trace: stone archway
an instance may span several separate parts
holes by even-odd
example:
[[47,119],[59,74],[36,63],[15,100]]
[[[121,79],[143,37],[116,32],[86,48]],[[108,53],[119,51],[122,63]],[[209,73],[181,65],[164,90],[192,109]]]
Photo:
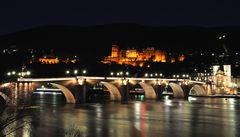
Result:
[[190,90],[189,94],[191,95],[202,96],[206,96],[207,94],[207,93],[203,86],[199,85],[194,85]]
[[157,95],[154,89],[151,85],[144,82],[139,82],[139,84],[143,89],[145,93],[145,98],[148,99],[156,99],[157,97]]
[[63,86],[59,84],[54,83],[50,83],[51,85],[56,87],[62,91],[60,92],[62,92],[66,99],[66,103],[76,103],[76,102],[75,98],[70,90],[64,86]]
[[121,96],[122,97],[120,92],[118,88],[114,85],[112,83],[106,82],[101,81],[100,83],[106,87],[109,91],[110,92],[110,96],[111,100],[121,100]]
[[169,83],[169,85],[171,88],[172,89],[174,98],[184,98],[184,92],[180,85],[179,85],[175,83]]

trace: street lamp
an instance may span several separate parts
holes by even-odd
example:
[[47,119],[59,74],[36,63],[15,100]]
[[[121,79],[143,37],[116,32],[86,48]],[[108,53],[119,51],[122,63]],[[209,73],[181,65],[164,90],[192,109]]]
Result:
[[223,35],[219,36],[219,38],[220,40],[225,38],[226,36],[227,35]]
[[109,74],[112,76],[115,74],[112,72]]
[[67,69],[66,74],[70,74],[70,71],[68,70]]
[[74,74],[77,74],[78,72],[78,70],[74,70]]
[[17,73],[14,71],[12,71],[12,74],[15,75]]
[[7,75],[10,76],[11,76],[11,72],[8,72]]
[[85,70],[83,70],[83,74],[86,74],[88,72]]
[[27,76],[31,75],[31,73],[32,72],[28,71],[26,73]]

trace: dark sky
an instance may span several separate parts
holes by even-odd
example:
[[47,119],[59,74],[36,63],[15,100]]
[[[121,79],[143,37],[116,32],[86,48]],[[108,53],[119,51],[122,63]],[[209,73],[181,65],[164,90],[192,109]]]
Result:
[[47,25],[73,25],[84,26],[117,23],[133,23],[145,25],[160,26],[164,25],[171,26],[185,25],[204,26],[233,26],[240,25],[240,4],[239,0],[232,1],[230,0],[223,1],[217,0],[169,0],[147,0],[143,1],[129,0],[113,1],[95,0],[63,0],[65,1],[57,0],[1,0],[0,5],[0,35],[38,26]]

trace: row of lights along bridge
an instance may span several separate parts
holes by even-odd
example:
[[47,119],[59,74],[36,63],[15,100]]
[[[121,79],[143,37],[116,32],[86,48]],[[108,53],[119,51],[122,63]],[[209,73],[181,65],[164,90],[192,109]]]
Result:
[[[161,73],[146,73],[145,72],[144,77],[163,77],[165,76]],[[111,72],[110,75],[113,76],[128,76],[131,74],[129,72],[125,72],[125,73],[121,71],[122,72],[116,72],[118,73]],[[189,78],[189,74],[184,74],[180,75],[174,75],[171,77],[176,78]]]
[[[18,77],[30,76],[31,74],[31,72],[29,71],[24,72],[20,72],[12,71],[13,72],[9,72],[8,71],[7,76],[20,76]],[[66,74],[69,75],[73,74],[76,75],[80,74],[85,75],[87,74],[87,70],[83,69],[85,70],[80,71],[75,69],[76,70],[66,70]],[[121,72],[110,72],[110,76],[118,76],[116,77],[121,76],[130,76],[130,74],[127,70],[127,72],[119,71]],[[144,77],[163,77],[165,76],[161,73],[146,73],[145,72]],[[183,74],[181,75],[174,75],[171,77],[176,78],[189,78],[189,75],[187,74]]]
[[31,72],[29,71],[21,72],[14,71],[10,72],[7,72],[7,76],[20,76],[18,77],[30,76],[31,74]]
[[[80,74],[85,75],[87,74],[87,70],[81,70],[83,71],[75,70],[66,70],[66,74],[69,75],[73,74],[76,75]],[[119,77],[124,76],[130,76],[130,74],[127,70],[127,72],[121,71],[119,72],[110,72],[110,76],[113,76],[111,77],[115,76]],[[145,72],[144,77],[163,77],[165,76],[161,73],[146,73]],[[176,78],[189,78],[189,75],[187,74],[183,74],[181,75],[174,75],[171,77]]]
[[87,70],[82,70],[81,74],[78,69],[77,71],[76,69],[72,71],[68,70],[66,70],[66,74],[68,75],[73,74],[75,75],[80,74],[86,75],[87,74]]

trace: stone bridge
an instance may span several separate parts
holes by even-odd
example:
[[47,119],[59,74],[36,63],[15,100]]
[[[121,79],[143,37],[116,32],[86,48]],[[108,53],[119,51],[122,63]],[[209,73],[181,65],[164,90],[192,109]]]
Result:
[[[152,78],[143,78],[121,77],[100,77],[79,76],[75,77],[50,78],[19,78],[15,84],[18,89],[26,89],[32,92],[41,87],[41,85],[48,83],[54,87],[60,89],[66,99],[66,103],[82,103],[86,102],[86,94],[93,85],[100,84],[104,86],[110,92],[110,96],[111,100],[115,100],[128,101],[129,89],[137,85],[141,87],[144,91],[145,97],[147,99],[156,99],[162,96],[163,91],[167,89],[173,93],[173,98],[183,98],[188,97],[189,94],[192,94],[200,96],[205,96],[208,94],[207,92],[205,83],[197,81],[193,81],[186,79],[174,79]],[[8,99],[5,94],[1,93],[0,94],[4,99]]]

